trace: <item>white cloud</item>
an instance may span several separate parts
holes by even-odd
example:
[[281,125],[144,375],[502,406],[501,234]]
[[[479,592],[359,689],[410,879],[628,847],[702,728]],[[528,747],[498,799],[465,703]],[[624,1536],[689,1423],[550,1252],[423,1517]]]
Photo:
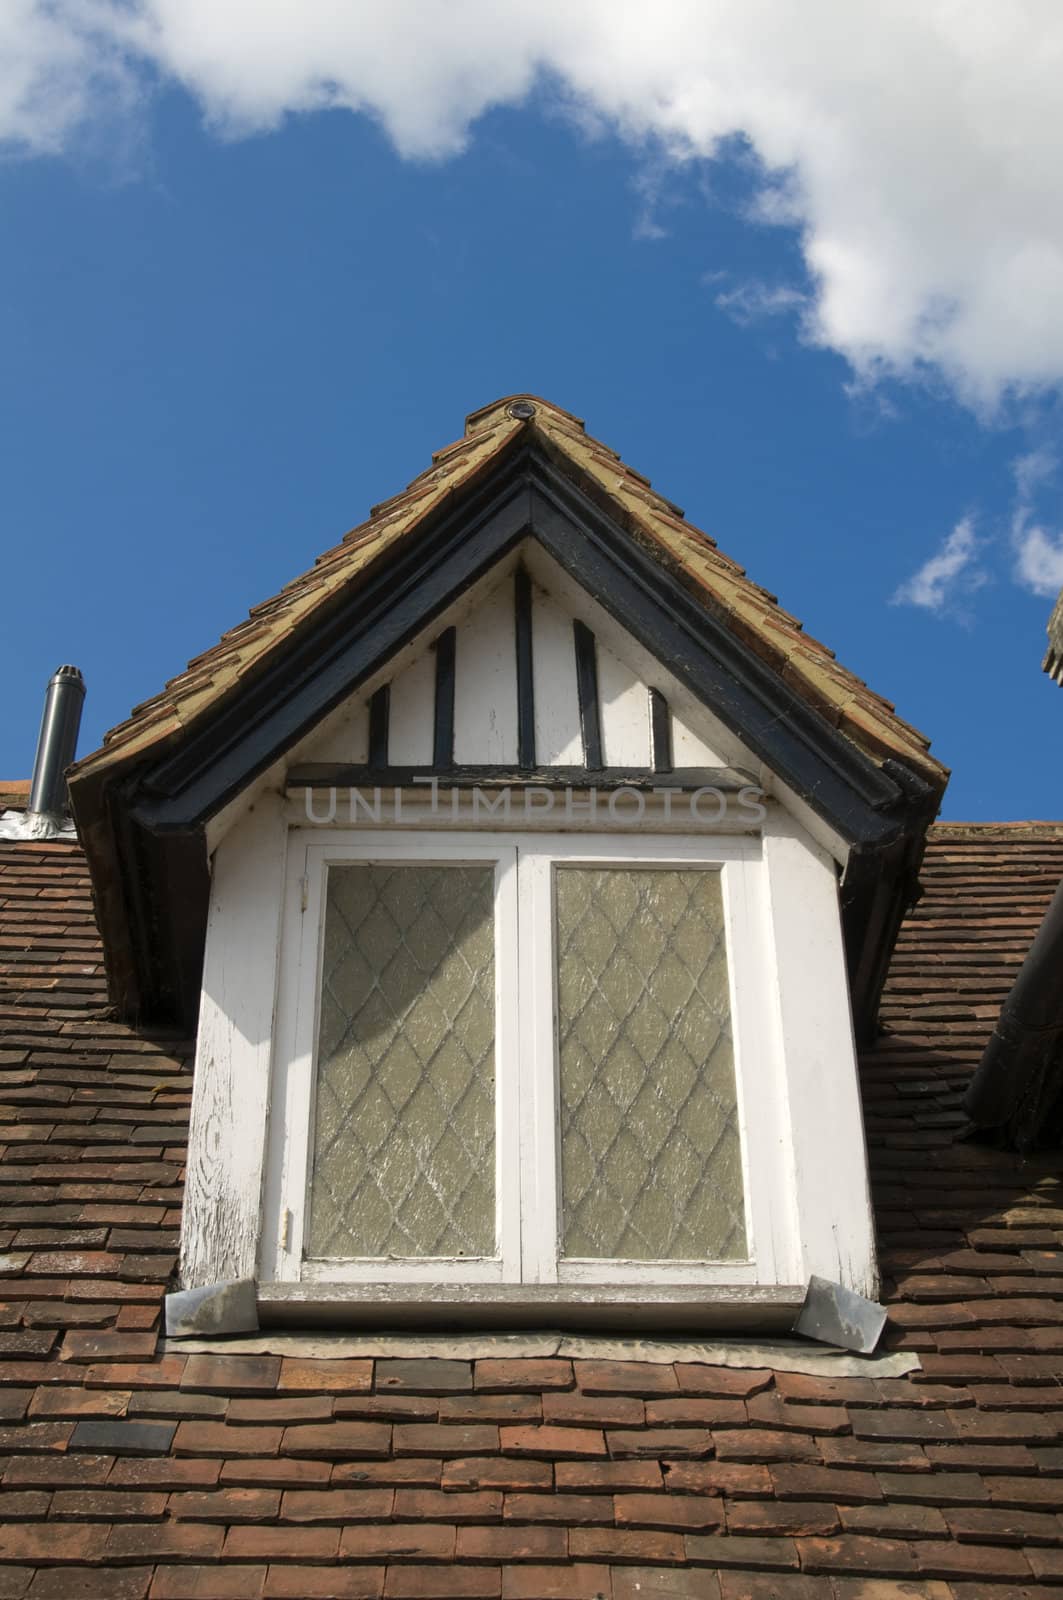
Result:
[[21,150],[49,153],[73,142],[83,124],[156,72],[186,86],[217,130],[232,135],[274,129],[289,114],[329,107],[364,112],[380,121],[403,156],[440,159],[460,151],[476,118],[491,105],[519,103],[543,83],[582,118],[677,163],[709,157],[740,135],[760,168],[760,193],[750,212],[764,223],[797,226],[814,297],[804,335],[842,354],[862,380],[936,370],[971,405],[991,408],[1007,390],[1030,391],[1063,383],[1063,11],[1058,0],[973,4],[965,0],[656,0],[541,0],[529,7],[493,0],[5,0],[0,10],[0,139]]
[[899,586],[892,597],[892,604],[908,604],[937,613],[951,609],[958,595],[981,587],[988,581],[988,574],[975,563],[981,541],[976,536],[972,518],[966,517],[958,522],[941,546],[940,550],[920,567],[915,574]]
[[1063,586],[1063,532],[1052,534],[1034,520],[1034,500],[1037,492],[1052,480],[1058,468],[1058,458],[1049,450],[1040,448],[1016,459],[1012,466],[1016,484],[1016,502],[1012,517],[1012,543],[1015,554],[1014,578],[1017,583],[1038,596],[1055,597]]
[[57,5],[46,5],[37,0],[4,0],[0,8],[0,146],[41,154],[60,152],[88,121],[112,116],[117,107],[128,108],[137,91],[136,69],[115,37],[115,14],[106,4],[99,12],[90,0],[60,0]]
[[1010,466],[1016,488],[1009,519],[990,536],[976,537],[973,517],[963,518],[944,542],[940,550],[893,593],[891,604],[910,604],[964,621],[969,620],[958,600],[993,581],[990,572],[975,558],[984,553],[999,567],[1010,551],[1010,576],[1016,584],[1038,596],[1055,597],[1063,587],[1063,531],[1051,532],[1035,517],[1037,495],[1054,481],[1060,466],[1059,458],[1050,448],[1038,447],[1016,458]]
[[1058,459],[1053,451],[1045,447],[1039,447],[1015,459],[1011,466],[1015,483],[1019,510],[1028,509],[1037,491],[1054,477],[1058,467]]
[[717,293],[714,303],[742,327],[771,317],[799,313],[808,307],[808,297],[798,289],[782,285],[768,285],[758,281],[750,281],[733,289]]
[[1031,525],[1024,528],[1016,543],[1016,581],[1036,595],[1055,598],[1063,587],[1063,533],[1051,534],[1038,525]]

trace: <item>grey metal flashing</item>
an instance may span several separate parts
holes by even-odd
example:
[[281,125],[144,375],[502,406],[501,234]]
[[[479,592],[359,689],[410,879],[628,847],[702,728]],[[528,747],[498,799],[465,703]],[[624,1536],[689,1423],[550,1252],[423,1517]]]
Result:
[[76,841],[77,831],[70,817],[48,813],[35,813],[27,811],[8,810],[0,814],[0,840],[63,840]]
[[241,1334],[255,1332],[259,1327],[256,1283],[252,1280],[234,1280],[198,1288],[174,1292],[165,1296],[165,1329],[167,1337],[179,1339],[225,1334]]
[[888,1316],[884,1307],[837,1283],[813,1274],[809,1280],[805,1301],[793,1330],[807,1338],[867,1355],[874,1353]]
[[902,1350],[874,1356],[858,1356],[794,1338],[758,1339],[737,1337],[708,1341],[663,1337],[609,1337],[564,1333],[555,1328],[531,1332],[339,1333],[266,1330],[257,1336],[226,1339],[195,1338],[163,1345],[163,1353],[275,1355],[312,1359],[387,1358],[465,1360],[501,1358],[528,1359],[555,1357],[595,1360],[634,1360],[660,1364],[684,1362],[736,1369],[764,1369],[830,1378],[861,1377],[898,1378],[922,1369],[918,1354]]

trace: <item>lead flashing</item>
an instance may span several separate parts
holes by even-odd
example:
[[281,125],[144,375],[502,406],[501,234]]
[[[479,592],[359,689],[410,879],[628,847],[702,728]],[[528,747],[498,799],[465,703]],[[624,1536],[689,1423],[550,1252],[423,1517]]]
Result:
[[808,1338],[868,1356],[874,1352],[886,1322],[885,1308],[836,1282],[812,1274],[809,1281],[805,1304],[794,1325],[794,1331]]

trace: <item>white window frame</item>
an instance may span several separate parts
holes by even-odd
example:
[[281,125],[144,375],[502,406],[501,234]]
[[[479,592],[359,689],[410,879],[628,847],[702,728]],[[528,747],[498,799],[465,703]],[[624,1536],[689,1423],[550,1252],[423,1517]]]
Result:
[[[267,1169],[262,1264],[265,1276],[278,1282],[329,1283],[741,1284],[777,1282],[779,1267],[774,1246],[786,1205],[785,1171],[774,1155],[770,1119],[752,1112],[779,1095],[778,1064],[762,1029],[764,1009],[755,992],[769,958],[757,913],[756,876],[760,869],[760,841],[739,838],[689,839],[672,836],[426,833],[295,829],[289,842],[272,1098],[274,1104]],[[495,868],[496,1098],[495,1168],[499,1250],[492,1258],[304,1260],[303,1241],[309,1186],[326,876],[331,867],[372,862],[449,865],[489,861]],[[554,896],[555,867],[581,865],[661,869],[671,867],[720,872],[723,898],[748,1251],[741,1260],[709,1261],[578,1260],[560,1257],[559,1113]]]
[[[530,1024],[525,1042],[531,1063],[524,1079],[532,1090],[533,1108],[524,1121],[526,1140],[522,1169],[531,1192],[525,1200],[525,1281],[542,1283],[691,1284],[775,1282],[776,1265],[763,1213],[780,1202],[779,1175],[767,1166],[750,1109],[760,1095],[770,1095],[771,1059],[759,1038],[757,1009],[749,1003],[749,985],[738,977],[758,969],[762,953],[750,909],[750,872],[756,869],[760,844],[740,839],[691,840],[656,835],[556,835],[536,835],[522,848],[521,889],[522,1015]],[[652,869],[685,868],[719,872],[722,888],[747,1242],[746,1258],[726,1261],[641,1261],[562,1258],[559,1246],[562,1200],[559,1172],[560,1147],[555,934],[555,866],[615,866]]]
[[[437,1282],[498,1283],[520,1279],[519,1084],[500,1067],[518,1054],[517,1009],[507,998],[517,993],[518,955],[515,937],[506,936],[517,926],[516,846],[510,841],[436,834],[427,837],[348,831],[323,839],[319,831],[298,830],[289,847],[272,1102],[283,1110],[272,1119],[267,1174],[262,1259],[268,1277],[287,1282]],[[329,1261],[304,1260],[303,1247],[310,1171],[326,879],[329,867],[380,862],[452,866],[462,863],[493,863],[495,870],[495,1194],[499,1221],[498,1252],[494,1257]]]

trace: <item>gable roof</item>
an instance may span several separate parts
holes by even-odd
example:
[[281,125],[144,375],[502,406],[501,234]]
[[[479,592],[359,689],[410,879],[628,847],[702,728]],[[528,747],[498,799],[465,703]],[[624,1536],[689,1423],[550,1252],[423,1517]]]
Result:
[[585,432],[579,419],[533,396],[506,397],[469,417],[464,438],[436,453],[431,467],[214,646],[106,737],[102,748],[75,765],[69,777],[73,809],[92,874],[113,999],[125,1013],[191,1016],[196,1003],[208,890],[205,824],[516,544],[533,537],[733,731],[746,748],[828,824],[852,851],[843,892],[848,956],[858,1030],[868,1033],[896,929],[915,888],[922,842],[948,777],[922,737],[820,644],[640,475]]
[[634,533],[780,677],[796,686],[816,709],[872,760],[900,759],[940,792],[949,774],[930,752],[929,740],[897,714],[894,707],[838,662],[830,649],[815,639],[705,533],[686,521],[680,508],[652,490],[650,480],[627,465],[608,447],[585,433],[583,421],[537,396],[509,396],[469,415],[463,439],[435,452],[430,466],[397,495],[373,508],[369,518],[272,598],[252,608],[247,620],[236,626],[106,735],[101,748],[75,765],[72,775],[77,783],[164,747],[215,711],[284,643],[308,628],[337,592],[361,579],[442,509],[464,494],[519,445],[539,444],[552,461]]
[[842,1376],[789,1371],[766,1351],[743,1366],[633,1345],[620,1358],[550,1348],[539,1358],[397,1360],[382,1338],[349,1359],[331,1359],[299,1342],[289,1353],[192,1353],[160,1338],[160,1311],[174,1265],[192,1050],[176,1033],[134,1028],[108,1015],[84,857],[74,843],[0,842],[0,1090],[5,1126],[0,1191],[4,1327],[0,1366],[0,1593],[22,1596],[176,1597],[439,1596],[627,1600],[653,1595],[851,1600],[859,1594],[942,1600],[1018,1600],[1059,1583],[1063,1191],[1059,1155],[1030,1161],[962,1141],[961,1097],[996,1014],[1063,869],[1063,824],[936,826],[930,830],[923,900],[902,929],[882,1009],[888,1032],[860,1060],[886,1309],[885,1349],[920,1363],[901,1377],[872,1362]]

